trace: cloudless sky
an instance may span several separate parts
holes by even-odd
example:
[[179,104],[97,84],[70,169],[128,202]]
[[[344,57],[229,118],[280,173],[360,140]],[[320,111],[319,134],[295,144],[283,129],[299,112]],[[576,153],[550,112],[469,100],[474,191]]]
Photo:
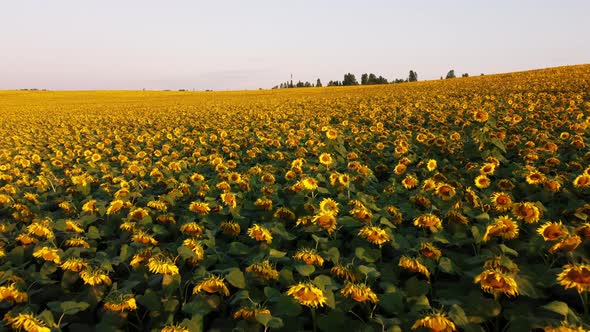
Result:
[[417,71],[420,79],[436,79],[454,68],[457,75],[466,72],[472,75],[497,73],[572,64],[590,63],[590,0],[547,1],[543,0],[452,1],[304,0],[281,1],[277,0],[194,1],[110,0],[93,1],[67,0],[9,0],[0,2],[0,89],[35,88],[58,89],[244,89],[269,88],[289,79],[292,72],[294,81],[341,80],[344,73],[353,72],[359,80],[363,72],[372,72],[390,79],[407,77],[409,69]]

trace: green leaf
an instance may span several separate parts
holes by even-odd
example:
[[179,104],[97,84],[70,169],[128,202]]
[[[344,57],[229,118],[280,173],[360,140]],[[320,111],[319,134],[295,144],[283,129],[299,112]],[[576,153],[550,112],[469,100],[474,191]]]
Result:
[[542,306],[545,309],[559,314],[565,317],[567,317],[567,316],[569,312],[569,307],[566,303],[559,301],[554,301]]
[[237,288],[238,288],[242,289],[246,287],[246,282],[245,277],[243,273],[240,269],[236,268],[233,268],[231,272],[226,276],[226,278],[230,284]]
[[278,297],[278,301],[276,301],[276,305],[272,308],[272,312],[277,315],[291,317],[296,317],[300,315],[303,310],[300,304],[298,304],[292,297],[283,294]]
[[304,276],[308,276],[312,274],[315,270],[315,266],[314,265],[300,264],[299,265],[295,265],[295,268],[300,275]]
[[142,305],[146,307],[149,311],[159,311],[161,307],[161,300],[159,296],[154,292],[150,289],[145,290],[145,294],[137,296],[137,302]]
[[406,282],[405,286],[405,290],[408,296],[410,297],[414,297],[426,295],[429,291],[430,287],[429,283],[425,281],[417,279],[416,277],[412,277]]
[[228,253],[232,255],[246,255],[250,253],[250,247],[242,243],[238,242],[231,242],[229,246]]
[[67,315],[73,315],[81,311],[83,311],[89,308],[90,304],[85,302],[66,301],[61,303],[59,306],[63,313]]
[[93,226],[90,226],[87,231],[86,234],[89,239],[93,239],[94,240],[99,239],[101,238],[100,233],[97,227]]
[[177,251],[180,256],[186,260],[193,259],[197,259],[197,255],[189,248],[186,246],[182,245],[177,248]]
[[441,257],[438,263],[439,267],[442,272],[451,274],[455,273],[454,267],[452,261],[447,257]]
[[515,250],[503,244],[500,244],[499,247],[502,252],[503,253],[509,255],[515,256],[516,257],[518,256],[518,252]]
[[380,250],[362,247],[357,247],[355,250],[355,254],[358,258],[370,263],[376,262],[379,258],[381,254]]
[[490,142],[504,153],[507,153],[506,148],[503,142],[497,138],[495,137],[491,139]]
[[255,315],[255,320],[264,326],[267,327],[270,320],[273,318],[272,315],[264,313],[259,313]]
[[280,258],[284,257],[287,253],[287,252],[280,251],[275,249],[271,249],[269,255],[270,257],[275,258]]
[[463,309],[463,308],[456,304],[452,305],[449,311],[449,316],[453,322],[459,326],[464,326],[469,324],[469,321]]
[[378,295],[379,301],[379,305],[387,312],[391,314],[399,315],[399,314],[403,313],[404,309],[403,298],[401,292],[397,291],[396,292],[383,294]]

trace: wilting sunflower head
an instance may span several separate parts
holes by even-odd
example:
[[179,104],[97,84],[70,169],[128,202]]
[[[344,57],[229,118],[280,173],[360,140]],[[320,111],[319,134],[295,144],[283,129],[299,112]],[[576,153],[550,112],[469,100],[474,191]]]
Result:
[[488,293],[495,294],[500,294],[502,293],[508,296],[517,296],[519,292],[517,284],[514,278],[510,275],[499,270],[495,269],[487,269],[474,278],[474,282],[479,283],[482,290]]
[[562,267],[562,272],[557,275],[557,279],[560,285],[567,289],[571,288],[575,288],[579,293],[586,292],[590,292],[590,265],[584,264],[576,265],[568,264]]
[[421,215],[414,219],[414,225],[420,227],[430,228],[431,231],[435,232],[441,229],[442,227],[442,220],[437,216],[433,214],[429,213],[430,214],[425,214]]
[[513,204],[512,208],[512,212],[518,220],[523,220],[527,223],[534,223],[538,222],[542,215],[541,211],[534,203],[530,202],[526,202],[522,203],[517,203]]
[[165,325],[161,330],[161,332],[190,332],[190,330],[180,325]]
[[537,227],[537,232],[542,236],[545,241],[553,241],[558,239],[563,236],[567,235],[568,233],[567,229],[563,226],[561,221],[557,222],[547,222],[538,228]]
[[250,321],[255,321],[256,319],[256,315],[261,314],[266,314],[270,315],[271,311],[269,309],[262,307],[257,307],[259,306],[255,307],[247,307],[241,308],[237,311],[234,313],[233,318],[236,319],[242,319]]
[[3,301],[14,303],[25,303],[28,299],[28,292],[20,290],[14,281],[7,286],[0,286],[0,302],[5,302]]
[[423,265],[419,260],[405,256],[401,256],[399,262],[399,266],[405,269],[413,272],[422,274],[428,278],[429,280],[430,274],[430,273],[426,266]]
[[209,203],[205,202],[202,202],[194,201],[190,203],[189,208],[190,211],[203,215],[204,215],[208,214],[211,210]]
[[292,286],[288,289],[287,294],[295,299],[299,303],[308,307],[315,308],[323,306],[327,303],[327,299],[321,290],[321,289],[310,283],[299,283]]
[[360,302],[364,302],[368,301],[373,303],[377,303],[378,301],[377,295],[372,291],[370,287],[363,283],[356,283],[346,282],[345,286],[341,289],[340,293],[346,297],[349,297],[355,301]]
[[346,280],[350,282],[357,282],[360,278],[358,274],[349,266],[345,266],[340,264],[335,264],[330,270],[331,273],[340,278],[344,280]]
[[483,237],[484,242],[488,241],[492,237],[500,237],[506,239],[513,239],[518,237],[519,232],[519,228],[517,223],[508,216],[501,216],[494,219],[494,221],[486,227],[486,231]]
[[279,272],[272,266],[268,260],[267,260],[260,263],[256,263],[252,264],[245,269],[246,271],[254,274],[263,279],[268,280],[277,280],[279,276]]
[[216,293],[221,294],[219,295],[229,296],[230,293],[228,288],[225,284],[223,278],[216,276],[212,276],[205,279],[196,284],[193,290],[193,294],[201,293],[203,291],[211,294]]
[[423,242],[421,243],[420,254],[421,254],[426,257],[434,260],[437,261],[439,260],[442,254],[441,250],[429,242]]
[[318,225],[324,229],[330,234],[334,232],[336,230],[337,226],[337,220],[334,213],[330,212],[320,211],[320,213],[314,216],[311,220],[311,222]]
[[84,283],[93,286],[104,284],[107,285],[111,285],[112,282],[107,272],[99,268],[87,267],[79,273],[80,277],[83,279]]
[[569,252],[573,251],[582,243],[582,239],[578,235],[574,234],[568,234],[558,242],[549,248],[549,253],[553,253],[557,251],[565,252]]
[[175,275],[179,274],[179,270],[172,259],[166,255],[162,254],[158,254],[154,256],[151,256],[148,260],[148,267],[150,272],[158,274],[167,275]]
[[458,331],[454,323],[449,319],[445,313],[438,312],[426,316],[417,320],[413,325],[411,329],[425,328],[429,329],[434,332],[449,332]]
[[391,241],[391,237],[387,234],[385,230],[375,226],[365,226],[359,231],[358,235],[364,238],[368,241],[372,243],[380,246],[386,242]]
[[260,242],[265,242],[269,245],[271,243],[273,238],[271,232],[266,228],[258,224],[254,224],[253,226],[248,229],[247,234],[253,239]]
[[50,332],[51,330],[44,321],[38,318],[32,314],[23,312],[14,317],[11,314],[11,312],[9,312],[4,316],[4,320],[14,329],[18,331],[23,330],[27,331],[42,332]]
[[324,260],[321,255],[319,255],[315,249],[300,249],[295,253],[294,258],[298,260],[302,261],[309,265],[316,265],[321,267],[323,265],[324,261]]
[[105,302],[103,306],[105,310],[115,312],[121,313],[125,311],[132,311],[137,310],[137,306],[136,301],[132,294],[113,294],[106,297]]

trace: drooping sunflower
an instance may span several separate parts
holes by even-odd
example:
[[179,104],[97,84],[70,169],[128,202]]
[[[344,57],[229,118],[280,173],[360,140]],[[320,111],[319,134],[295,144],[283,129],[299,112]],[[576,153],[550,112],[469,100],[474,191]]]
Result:
[[363,283],[358,283],[346,282],[345,286],[340,290],[341,294],[352,299],[357,302],[364,302],[368,301],[373,303],[377,303],[378,301],[377,295],[372,291],[370,287]]
[[261,262],[252,264],[245,269],[246,271],[254,274],[263,279],[268,280],[277,280],[279,276],[279,272],[272,266],[268,260]]
[[318,225],[324,229],[330,234],[334,232],[336,230],[337,226],[337,220],[334,214],[331,212],[322,211],[311,219],[311,222]]
[[499,270],[495,269],[487,269],[475,277],[474,283],[479,283],[482,290],[488,293],[494,294],[498,294],[502,293],[511,296],[517,296],[519,292],[517,284],[514,278],[510,275]]
[[553,241],[558,239],[563,236],[568,234],[567,229],[563,226],[561,221],[557,222],[547,222],[538,228],[537,227],[537,232],[542,236],[545,241]]
[[590,292],[590,265],[584,264],[575,265],[573,264],[568,264],[562,267],[562,271],[557,275],[557,279],[560,285],[567,289],[571,288],[575,288],[579,293],[586,292]]
[[263,307],[252,307],[254,308],[243,307],[236,311],[233,316],[234,319],[241,319],[249,321],[255,321],[256,319],[256,315],[261,314],[266,314],[270,315],[271,313],[272,312],[268,309]]
[[120,294],[118,295],[107,296],[107,297],[103,306],[105,310],[115,312],[121,313],[125,311],[132,311],[137,310],[137,306],[136,301],[132,294]]
[[320,267],[323,265],[324,261],[323,257],[314,249],[309,249],[305,248],[303,249],[297,250],[294,256],[293,255],[294,259],[302,261],[309,265],[316,265]]
[[355,282],[359,280],[360,278],[358,274],[354,272],[352,268],[349,266],[345,266],[341,264],[335,264],[330,270],[331,273],[340,278],[344,280],[346,280],[350,282]]
[[415,176],[411,175],[407,175],[402,181],[402,185],[403,185],[405,189],[409,190],[414,188],[418,186],[419,185],[419,181],[418,180]]
[[68,270],[74,272],[79,272],[88,267],[89,267],[89,264],[84,260],[81,258],[73,257],[64,261],[60,266],[63,270]]
[[325,198],[320,202],[319,207],[322,212],[331,213],[335,215],[339,214],[339,209],[338,205],[339,205],[337,202],[330,198]]
[[419,261],[419,260],[405,256],[401,256],[398,265],[403,268],[410,271],[422,274],[428,278],[429,280],[430,274],[429,270]]
[[255,224],[247,230],[247,234],[253,239],[260,242],[265,242],[269,245],[271,243],[273,238],[272,235],[271,231],[264,227],[258,224]]
[[78,273],[83,280],[85,282],[83,283],[93,286],[104,284],[111,286],[112,282],[107,272],[99,268],[88,267]]
[[58,249],[45,246],[44,246],[35,250],[33,254],[34,257],[41,258],[46,261],[50,261],[55,263],[56,264],[60,264],[61,262],[61,258]]
[[423,242],[421,243],[420,254],[421,254],[426,257],[434,260],[437,261],[439,260],[442,254],[441,250],[429,242]]
[[455,187],[445,183],[440,183],[436,186],[435,190],[435,194],[441,198],[441,199],[446,201],[451,199],[451,198],[455,196],[456,192],[456,191]]
[[211,294],[216,293],[226,296],[229,296],[230,293],[228,287],[225,285],[224,278],[216,276],[212,276],[205,279],[196,284],[193,290],[193,295],[204,291]]
[[190,235],[194,237],[199,238],[202,236],[203,232],[203,227],[197,223],[195,222],[189,222],[182,225],[181,225],[179,229],[181,233]]
[[154,256],[151,256],[148,260],[148,265],[149,271],[156,274],[169,275],[175,275],[179,274],[179,270],[172,259],[166,255],[162,254],[158,254]]
[[501,237],[505,239],[513,239],[517,237],[519,233],[519,228],[517,223],[508,216],[502,216],[495,218],[493,222],[486,227],[486,232],[484,233],[483,240],[484,242],[488,241],[492,237]]
[[422,327],[429,329],[434,332],[452,332],[457,331],[455,324],[448,318],[446,314],[438,312],[430,315],[428,315],[419,319],[413,324],[412,329],[417,329]]
[[566,252],[570,252],[575,250],[582,242],[581,237],[575,234],[569,234],[564,237],[558,242],[549,248],[548,252],[553,253],[557,251]]
[[0,286],[0,302],[5,302],[3,301],[14,303],[25,303],[28,299],[28,293],[19,289],[16,284],[17,283],[12,282],[7,286]]
[[391,237],[387,234],[385,230],[380,228],[376,226],[369,226],[367,225],[360,229],[358,235],[364,238],[368,241],[372,243],[380,246],[386,242],[391,241]]
[[230,192],[226,192],[228,193],[223,193],[220,195],[221,199],[222,202],[227,206],[233,209],[234,208],[238,205],[237,204],[236,195]]
[[310,283],[299,283],[288,288],[287,294],[295,299],[299,304],[307,306],[313,308],[324,306],[327,302],[327,298],[319,288],[314,285]]
[[209,203],[205,202],[202,202],[192,201],[189,206],[189,210],[196,213],[204,215],[208,214],[211,210]]
[[51,330],[44,321],[40,319],[34,315],[30,313],[20,313],[15,317],[12,316],[10,311],[4,316],[4,320],[14,329],[18,331],[22,330],[26,331],[35,332],[50,332]]
[[149,213],[146,209],[140,208],[136,208],[129,212],[128,217],[131,220],[141,220],[149,215]]
[[435,232],[441,229],[442,227],[442,220],[437,216],[433,214],[429,213],[430,214],[425,214],[421,215],[414,219],[414,225],[420,227],[425,227],[430,228],[430,230]]

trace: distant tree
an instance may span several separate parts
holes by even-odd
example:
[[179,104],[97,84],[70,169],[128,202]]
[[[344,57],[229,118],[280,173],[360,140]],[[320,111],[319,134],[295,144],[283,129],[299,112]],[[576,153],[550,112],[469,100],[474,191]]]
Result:
[[377,84],[377,78],[375,74],[371,73],[370,72],[368,79],[368,84],[372,85],[373,84]]
[[294,81],[290,80],[288,88],[289,87],[290,88],[294,88],[293,82]]
[[360,85],[359,84],[354,74],[350,73],[344,75],[344,78],[342,82],[342,85],[345,86]]
[[443,78],[444,77],[440,76],[440,80],[443,80]]
[[410,70],[408,80],[409,82],[413,82],[418,81],[418,76],[417,72],[415,72],[412,70]]
[[462,73],[462,77],[469,77],[469,74],[468,73],[464,73],[463,75]]
[[295,86],[298,87],[296,88],[304,87],[304,83],[300,81],[299,80]]
[[481,73],[480,76],[484,76],[484,73]]
[[368,77],[369,77],[367,73],[363,73],[365,74],[362,74],[361,79],[361,85],[367,85],[368,83]]
[[316,85],[314,86],[318,87],[322,87],[322,84],[319,78],[318,78],[316,82]]
[[447,73],[446,78],[447,79],[456,78],[456,77],[455,73],[453,69],[452,69]]
[[375,84],[388,84],[388,80],[385,78],[381,76],[380,75],[377,79],[377,83]]
[[304,87],[312,87],[312,84],[308,81],[306,81],[304,85]]

